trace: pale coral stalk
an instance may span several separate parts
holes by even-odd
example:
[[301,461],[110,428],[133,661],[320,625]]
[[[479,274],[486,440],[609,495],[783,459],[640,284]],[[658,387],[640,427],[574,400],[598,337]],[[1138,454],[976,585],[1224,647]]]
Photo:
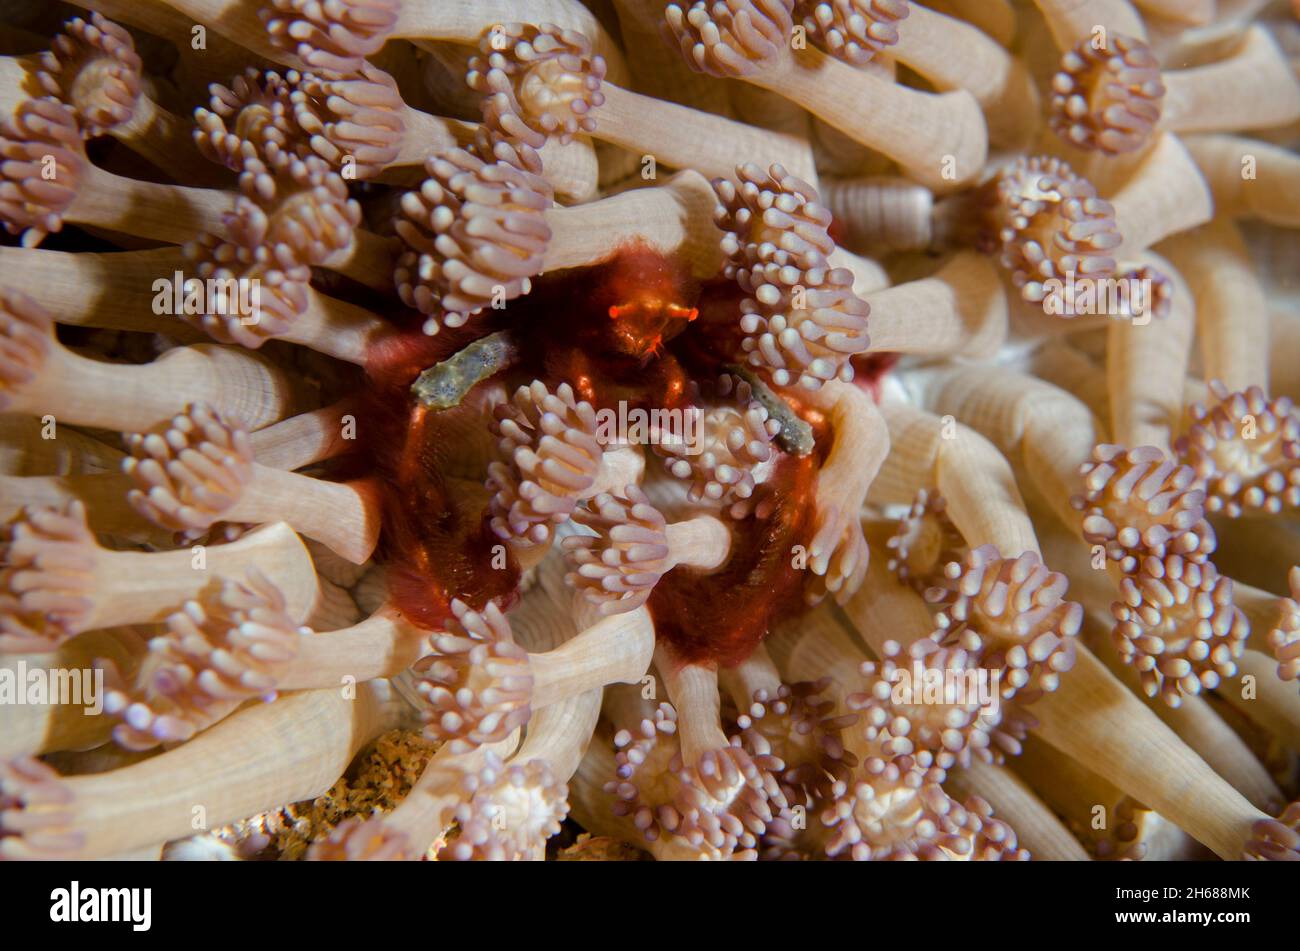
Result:
[[0,473],[13,476],[28,476],[49,474],[66,475],[91,475],[118,471],[123,457],[121,450],[85,433],[69,428],[52,430],[54,438],[46,438],[51,432],[45,424],[35,418],[19,415],[0,416]]
[[236,211],[237,192],[149,182],[114,174],[95,166],[82,155],[76,179],[76,196],[61,214],[65,221],[180,245],[202,232],[221,233],[226,217]]
[[65,508],[71,502],[80,502],[85,508],[91,531],[164,544],[171,538],[171,533],[159,530],[144,517],[126,504],[127,495],[132,487],[132,479],[119,473],[96,473],[59,476],[0,476],[0,518],[9,519],[18,515],[22,509],[29,507]]
[[869,323],[871,341],[867,352],[889,352],[912,353],[930,357],[960,355],[974,359],[992,356],[1006,339],[1008,314],[1005,290],[992,263],[985,256],[964,252],[956,255],[932,276],[866,295],[865,299],[871,308]]
[[[1256,807],[1271,813],[1282,803],[1282,794],[1267,770],[1245,743],[1202,697],[1187,697],[1176,709],[1158,699],[1142,696],[1141,686],[1131,667],[1123,663],[1109,640],[1108,619],[1104,615],[1090,620],[1093,636],[1089,638],[1098,658],[1171,729],[1214,770]],[[1220,686],[1217,696],[1239,689],[1236,677]]]
[[731,668],[722,669],[719,674],[719,682],[738,710],[743,713],[747,711],[756,694],[762,692],[775,697],[782,684],[781,675],[764,645],[760,643],[747,658]]
[[[171,350],[150,364],[122,365],[84,358],[56,343],[51,343],[48,359],[33,381],[12,394],[7,411],[47,415],[78,425],[128,431],[146,429],[196,402],[206,402],[228,417],[256,429],[288,416],[298,404],[297,382],[267,359],[241,349],[205,344]],[[110,402],[101,397],[106,393],[114,394]]]
[[[729,13],[724,18],[722,33],[708,13],[697,7],[688,13],[675,3],[667,8],[668,21],[692,67],[716,75],[733,76],[789,98],[861,143],[894,159],[915,179],[937,189],[951,189],[976,178],[987,155],[987,132],[978,102],[968,91],[932,94],[911,90],[841,62],[815,48],[790,49],[787,40],[792,25],[787,17],[773,16],[774,5],[765,5],[763,13],[747,2],[736,9],[761,24],[742,41],[732,29]],[[859,121],[864,109],[874,117],[870,124]]]
[[1135,0],[1136,5],[1142,10],[1155,17],[1162,18],[1191,27],[1205,26],[1214,19],[1216,12],[1216,0]]
[[534,759],[542,759],[548,763],[557,782],[566,783],[576,771],[592,736],[600,713],[602,690],[596,689],[572,696],[539,709],[530,722],[526,740],[511,758],[510,762],[526,763]]
[[[389,38],[452,40],[464,44],[477,44],[485,34],[512,22],[549,23],[586,35],[595,53],[605,58],[612,78],[619,83],[627,81],[621,51],[593,13],[577,0],[447,0],[436,7],[385,0],[368,0],[362,3],[304,7],[289,0],[271,0],[260,11],[275,47],[266,48],[263,31],[257,25],[240,23],[237,32],[233,26],[231,38],[243,43],[251,39],[257,52],[288,65],[297,65],[296,55],[315,68],[345,72],[359,68],[362,58],[378,52]],[[200,21],[211,22],[213,5],[219,8],[241,0],[168,0]],[[253,33],[245,38],[244,28]]]
[[637,683],[649,667],[654,648],[654,626],[645,608],[633,612],[599,619],[553,650],[529,654],[529,665],[534,678],[532,706],[537,709],[609,683]]
[[1106,371],[1111,433],[1116,442],[1130,446],[1153,445],[1168,454],[1181,425],[1183,410],[1183,382],[1190,359],[1195,328],[1195,309],[1192,294],[1181,274],[1161,258],[1148,254],[1140,259],[1141,263],[1151,265],[1171,281],[1174,289],[1168,313],[1154,317],[1141,326],[1129,319],[1112,319],[1107,324]]
[[[1174,732],[1153,716],[1084,649],[1079,651],[1079,664],[1071,677],[1064,678],[1061,689],[1035,706],[1034,712],[1039,721],[1038,735],[1076,759],[1097,764],[1114,784],[1170,819],[1226,860],[1241,857],[1256,824],[1268,818],[1195,755]],[[1181,779],[1176,786],[1170,784],[1173,777]]]
[[1068,499],[1080,466],[1087,461],[1090,450],[1099,440],[1099,431],[1093,416],[1080,401],[1051,385],[1028,376],[970,368],[947,368],[933,371],[925,370],[908,375],[909,387],[920,405],[937,415],[949,413],[993,442],[1014,464],[1021,464],[1065,523],[1072,526],[1079,519]]
[[808,567],[812,574],[805,586],[806,598],[811,601],[831,593],[841,602],[851,595],[861,580],[868,556],[859,521],[860,512],[868,491],[888,454],[890,445],[888,429],[875,403],[858,387],[836,380],[828,383],[808,398],[810,403],[825,414],[833,433],[831,446],[819,473],[815,499],[816,511],[812,538],[808,545]]
[[[966,90],[928,95],[855,70],[813,49],[794,52],[774,69],[762,72],[748,80],[790,98],[857,141],[897,161],[907,174],[939,191],[974,179],[987,154],[986,132],[976,99]],[[864,107],[872,113],[873,122],[865,125],[858,120]],[[948,156],[955,175],[945,179],[944,168]]]
[[598,137],[637,154],[650,154],[669,167],[694,169],[709,177],[726,175],[744,161],[779,162],[801,177],[816,181],[816,171],[807,142],[788,135],[759,129],[605,83],[601,86],[606,103],[594,111]]
[[787,622],[774,628],[765,641],[766,648],[781,673],[790,680],[829,677],[841,704],[861,680],[860,668],[863,661],[869,659],[867,652],[855,639],[841,614],[826,602],[808,612],[796,622]]
[[684,762],[692,765],[720,757],[731,745],[721,726],[721,698],[719,690],[717,670],[703,665],[681,663],[673,659],[662,644],[656,653],[656,667],[663,676],[665,688],[679,714],[679,734]]
[[80,356],[55,340],[51,315],[31,299],[12,293],[0,293],[0,333],[10,341],[9,353],[0,362],[0,399],[5,411],[50,415],[63,422],[115,430],[140,431],[180,412],[191,402],[206,402],[224,416],[255,430],[292,413],[301,399],[299,381],[265,357],[237,348],[209,345],[175,348],[147,365],[117,365]]
[[665,185],[636,189],[583,205],[551,209],[545,219],[553,232],[541,270],[550,271],[595,264],[605,259],[619,246],[639,240],[658,250],[676,255],[698,276],[711,276],[717,273],[722,259],[718,249],[719,233],[711,221],[716,198],[707,181],[695,171],[675,174]]
[[0,854],[13,858],[107,856],[193,833],[196,816],[210,828],[288,803],[314,798],[326,792],[365,744],[385,731],[411,723],[410,711],[381,680],[358,687],[352,700],[335,688],[287,695],[273,703],[248,707],[187,744],[141,762],[105,773],[63,778],[36,761],[10,761],[0,775],[0,792],[11,804],[0,818]]
[[1271,0],[1217,0],[1216,7],[1209,21],[1203,25],[1193,26],[1149,15],[1147,21],[1151,44],[1163,63],[1170,65],[1201,63],[1221,57],[1224,49],[1240,41],[1250,27],[1256,23]]
[[[201,340],[202,334],[185,325],[182,316],[156,312],[153,304],[157,295],[151,287],[159,279],[170,280],[176,271],[185,271],[189,265],[179,248],[171,247],[142,251],[114,253],[71,252],[5,247],[0,249],[0,264],[8,273],[33,274],[40,289],[40,302],[58,323],[146,333],[160,333]],[[169,289],[166,298],[170,305],[172,297]],[[101,293],[100,288],[108,288],[110,293]]]
[[[1284,745],[1293,749],[1300,745],[1300,693],[1293,684],[1282,681],[1277,675],[1277,661],[1263,652],[1247,649],[1239,660],[1240,675],[1236,681],[1226,684],[1218,691],[1218,695]],[[1247,696],[1246,685],[1241,678],[1252,677],[1251,696]]]
[[1082,764],[1041,741],[1029,740],[1024,753],[1008,767],[1031,784],[1089,847],[1095,858],[1101,860],[1177,861],[1197,858],[1200,850],[1193,839],[1162,816],[1128,797],[1104,778]]
[[356,407],[351,400],[345,399],[326,407],[289,417],[252,433],[250,438],[255,457],[263,465],[284,470],[296,470],[347,453],[356,437]]
[[[81,704],[48,702],[41,704],[5,704],[0,719],[0,760],[25,754],[42,754],[62,750],[87,749],[108,741],[113,722],[109,716],[85,712],[90,703]],[[136,630],[118,628],[87,633],[59,646],[56,651],[39,654],[6,653],[0,656],[0,668],[15,679],[16,688],[20,691],[26,690],[25,681],[18,679],[19,663],[25,664],[28,672],[39,670],[50,672],[70,671],[81,677],[81,671],[93,671],[96,659],[107,659],[124,671],[130,671],[138,664],[145,651],[144,639]]]
[[[190,260],[177,248],[108,253],[70,253],[36,249],[0,248],[0,266],[29,275],[40,288],[40,303],[62,324],[163,334],[195,340],[203,340],[205,314],[175,314],[172,284],[179,272],[182,281],[202,281]],[[359,306],[325,295],[312,287],[304,287],[306,306],[285,331],[272,334],[274,338],[304,346],[355,365],[364,363],[368,349],[392,332],[392,326]],[[255,322],[238,315],[218,315],[219,325],[249,325],[258,345],[264,339]],[[160,280],[169,282],[163,291],[155,291],[153,285]],[[248,347],[248,338],[238,340]]]
[[493,103],[485,112],[485,121],[497,132],[518,137],[539,148],[545,135],[566,138],[579,130],[638,156],[648,155],[669,167],[694,169],[709,177],[729,175],[737,164],[755,160],[783,164],[805,178],[815,179],[816,171],[806,137],[750,125],[627,89],[604,79],[605,62],[592,54],[589,40],[577,32],[560,30],[552,25],[511,24],[484,36],[480,43],[481,56],[470,62],[469,86],[509,105]]
[[1214,216],[1214,203],[1208,188],[1196,165],[1178,138],[1169,134],[1162,134],[1144,155],[1128,179],[1110,198],[1115,210],[1116,225],[1123,241],[1112,253],[1118,261],[1128,261],[1162,239],[1205,223]]
[[903,178],[869,177],[822,178],[819,189],[824,202],[846,230],[845,243],[851,246],[903,251],[927,250],[938,240],[941,223],[938,219],[934,194],[927,188]]
[[998,815],[1008,821],[1016,831],[1019,841],[1037,861],[1089,861],[1090,857],[1074,836],[1044,802],[1037,790],[1026,784],[1009,767],[986,762],[976,757],[968,765],[949,772],[945,785],[954,795],[964,798],[971,795],[977,795],[995,806]]
[[1295,122],[1300,116],[1300,83],[1269,31],[1257,24],[1249,29],[1233,53],[1220,61],[1187,69],[1166,72],[1161,75],[1166,91],[1160,123],[1161,128],[1183,132],[1211,132],[1269,128]]
[[10,120],[15,117],[22,105],[30,99],[40,97],[42,92],[36,78],[37,60],[35,56],[16,57],[0,56],[0,121]]
[[169,111],[147,95],[140,95],[131,116],[121,125],[110,130],[113,136],[174,178],[204,181],[215,178],[214,170],[203,162],[193,149],[188,121]]
[[1104,27],[1107,31],[1143,39],[1146,35],[1142,19],[1127,0],[1033,0],[1045,19],[1058,47],[1065,50],[1084,40],[1091,39],[1097,26]]
[[1269,314],[1267,296],[1252,267],[1250,255],[1235,224],[1221,218],[1194,231],[1168,239],[1159,249],[1186,278],[1196,302],[1198,344],[1205,380],[1220,380],[1231,391],[1244,390],[1253,385],[1269,391]]
[[1024,360],[1022,371],[1049,382],[1073,395],[1089,409],[1099,421],[1110,420],[1111,410],[1107,376],[1103,367],[1064,339],[1054,337]]
[[0,638],[0,643],[16,638],[10,649],[24,649],[23,644],[56,643],[84,630],[160,621],[186,601],[196,597],[216,578],[239,578],[251,567],[264,567],[284,594],[291,614],[304,618],[317,600],[319,588],[310,557],[297,536],[284,522],[266,525],[231,543],[165,552],[110,551],[98,545],[85,524],[84,508],[74,501],[65,512],[47,509],[30,510],[12,527],[7,552],[5,623],[16,625],[16,633]]
[[913,2],[907,5],[907,18],[898,24],[898,43],[886,49],[884,55],[901,61],[926,78],[939,90],[965,89],[974,95],[983,110],[991,143],[996,146],[1013,147],[1025,144],[1034,133],[1039,121],[1039,98],[1024,62],[974,26]]
[[844,268],[852,272],[852,292],[859,297],[864,297],[874,292],[882,291],[890,286],[891,282],[883,266],[875,259],[856,254],[840,247],[836,247],[827,258],[829,264],[836,268]]
[[1038,543],[1009,463],[990,441],[968,426],[930,414],[904,403],[887,401],[881,405],[881,412],[890,430],[891,451],[869,493],[870,500],[882,503],[908,504],[922,487],[935,486],[946,501],[948,514],[972,548],[991,543],[1006,555],[1038,551]]
[[277,689],[298,690],[338,686],[350,678],[357,682],[393,676],[410,667],[425,651],[428,632],[405,621],[396,609],[387,606],[359,623],[342,629],[303,634],[297,638],[298,653],[277,680]]
[[1016,35],[1018,14],[1009,0],[935,0],[930,4],[937,10],[962,19],[974,25],[1005,47],[1011,48]]
[[914,591],[891,576],[879,559],[872,559],[877,563],[869,567],[863,586],[856,595],[843,606],[844,614],[860,638],[877,654],[883,653],[885,644],[892,640],[901,645],[905,650],[918,640],[928,636],[935,628],[935,622],[923,599]]
[[1183,141],[1207,180],[1213,194],[1216,213],[1235,218],[1253,218],[1281,227],[1300,227],[1300,159],[1291,151],[1265,141],[1229,135],[1188,135]]
[[256,523],[281,520],[303,534],[322,542],[354,564],[365,563],[377,546],[381,521],[379,491],[373,479],[339,484],[256,463],[250,435],[244,428],[226,423],[206,406],[195,404],[160,431],[128,435],[125,440],[133,456],[122,465],[135,486],[128,496],[130,505],[156,525],[175,531],[194,533],[210,528],[215,522]]

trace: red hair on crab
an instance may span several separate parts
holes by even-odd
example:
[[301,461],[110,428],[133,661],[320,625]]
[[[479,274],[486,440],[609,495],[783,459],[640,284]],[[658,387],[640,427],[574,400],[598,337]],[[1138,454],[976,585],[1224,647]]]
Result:
[[465,427],[475,411],[467,405],[436,412],[412,402],[409,388],[422,370],[451,356],[482,331],[449,328],[432,337],[417,331],[392,338],[371,354],[367,367],[369,382],[357,428],[359,452],[353,455],[375,469],[382,478],[383,530],[381,545],[392,601],[410,622],[434,629],[451,617],[451,601],[458,598],[479,611],[489,602],[511,600],[518,582],[519,570],[487,525],[485,499],[477,498],[447,478],[447,458],[458,444],[451,434]]
[[663,576],[651,594],[649,604],[658,635],[672,644],[675,656],[688,663],[716,663],[724,667],[733,666],[749,656],[774,624],[803,610],[804,568],[796,567],[795,546],[807,542],[811,534],[813,507],[810,503],[816,480],[816,456],[812,454],[802,457],[782,457],[771,480],[771,513],[765,518],[744,519],[733,523],[734,553],[728,564],[714,574],[702,575],[680,567]]

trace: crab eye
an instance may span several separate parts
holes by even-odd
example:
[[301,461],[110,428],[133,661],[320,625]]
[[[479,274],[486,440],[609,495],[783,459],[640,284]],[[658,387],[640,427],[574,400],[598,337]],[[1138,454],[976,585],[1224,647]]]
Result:
[[653,313],[657,311],[675,319],[683,319],[688,322],[695,320],[698,315],[698,308],[689,308],[673,303],[665,304],[656,298],[637,300],[633,302],[611,305],[607,311],[609,317],[616,320],[640,311]]

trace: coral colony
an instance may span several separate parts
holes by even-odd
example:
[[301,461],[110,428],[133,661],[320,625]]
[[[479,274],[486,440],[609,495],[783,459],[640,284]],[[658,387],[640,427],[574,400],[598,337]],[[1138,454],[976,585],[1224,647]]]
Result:
[[1300,858],[1300,399],[1300,20],[1291,4],[1266,0],[436,0],[12,0],[0,10],[0,514],[0,857],[339,860],[1280,860]]

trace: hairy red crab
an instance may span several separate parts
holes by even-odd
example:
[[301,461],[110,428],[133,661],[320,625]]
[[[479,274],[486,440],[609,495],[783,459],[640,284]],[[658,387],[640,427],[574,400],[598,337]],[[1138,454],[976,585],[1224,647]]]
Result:
[[[464,465],[463,433],[487,427],[496,394],[538,379],[552,391],[566,382],[579,400],[603,408],[685,408],[696,404],[702,387],[725,373],[738,319],[740,298],[732,281],[696,282],[680,262],[640,244],[621,248],[602,264],[541,277],[529,295],[475,315],[463,326],[428,336],[415,327],[378,347],[368,360],[369,387],[358,429],[362,459],[384,482],[383,554],[394,604],[413,622],[433,629],[448,620],[455,597],[479,611],[491,600],[504,607],[515,599],[521,575],[517,562],[490,527],[488,493],[464,472],[452,472],[451,464]],[[811,535],[818,452],[797,456],[781,451],[764,484],[765,505],[732,523],[734,541],[730,560],[711,575],[677,567],[662,577],[648,603],[658,631],[682,662],[738,663],[750,654],[774,622],[802,610],[802,572],[793,564],[792,551]],[[422,373],[489,337],[506,341],[496,360],[466,382],[455,405],[439,408],[423,405],[410,389]],[[781,393],[798,413],[798,395]],[[824,427],[816,414],[808,414],[816,432]]]

